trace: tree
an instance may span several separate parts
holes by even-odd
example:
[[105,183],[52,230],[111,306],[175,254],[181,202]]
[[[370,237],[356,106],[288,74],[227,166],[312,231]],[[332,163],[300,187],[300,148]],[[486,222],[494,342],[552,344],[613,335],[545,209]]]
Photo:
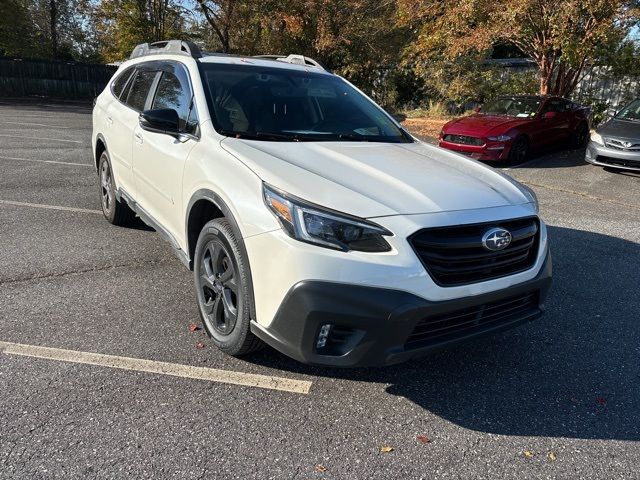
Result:
[[141,43],[159,41],[174,38],[185,38],[187,12],[178,0],[103,0],[98,4],[94,6],[91,13],[92,23],[96,29],[97,40],[100,46],[102,58],[107,61],[121,61],[128,57],[135,46]]
[[440,1],[399,0],[401,7],[400,24],[412,26],[415,33],[414,41],[407,51],[412,59],[422,61],[432,60],[438,56],[452,62],[457,62],[464,57],[479,60],[486,58],[495,44],[504,43],[513,45],[535,61],[539,72],[539,93],[568,96],[577,84],[585,65],[595,63],[623,44],[632,26],[638,23],[638,0],[558,0],[552,3],[545,0],[447,0]]

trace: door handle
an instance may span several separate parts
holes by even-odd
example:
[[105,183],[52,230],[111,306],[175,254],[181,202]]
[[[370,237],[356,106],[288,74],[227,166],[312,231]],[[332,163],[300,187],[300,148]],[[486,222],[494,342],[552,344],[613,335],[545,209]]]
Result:
[[108,116],[106,119],[107,123],[109,126],[113,124],[113,120],[112,117]]
[[137,142],[141,144],[143,143],[143,138],[141,134],[139,133],[135,133],[134,136],[135,137]]

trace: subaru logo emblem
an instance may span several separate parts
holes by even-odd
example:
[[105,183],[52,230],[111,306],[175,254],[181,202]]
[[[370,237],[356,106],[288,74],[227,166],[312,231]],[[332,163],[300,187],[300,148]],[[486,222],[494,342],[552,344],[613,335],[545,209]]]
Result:
[[482,244],[485,249],[492,251],[497,251],[501,250],[505,248],[510,244],[512,240],[512,236],[510,232],[503,228],[496,227],[489,230],[485,232],[482,238]]

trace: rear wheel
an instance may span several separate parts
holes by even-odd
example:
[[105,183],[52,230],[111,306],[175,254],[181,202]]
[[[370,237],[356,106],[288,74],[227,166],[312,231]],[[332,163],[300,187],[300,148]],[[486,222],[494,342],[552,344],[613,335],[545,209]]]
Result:
[[250,332],[250,311],[248,263],[241,251],[238,239],[227,219],[214,219],[204,226],[198,239],[194,256],[194,276],[199,312],[206,331],[216,346],[226,353],[235,356],[243,355],[256,350],[262,346],[262,342]]
[[589,133],[588,126],[584,123],[579,124],[574,133],[573,140],[573,148],[581,148],[585,146],[587,142]]
[[529,143],[526,137],[521,136],[516,138],[510,149],[509,153],[508,162],[511,164],[518,164],[524,162],[528,158],[529,152]]
[[99,180],[100,183],[99,188],[102,210],[105,217],[111,224],[118,225],[125,225],[131,222],[135,217],[135,213],[123,202],[117,200],[115,192],[115,183],[112,168],[108,154],[105,150],[101,155],[98,168]]

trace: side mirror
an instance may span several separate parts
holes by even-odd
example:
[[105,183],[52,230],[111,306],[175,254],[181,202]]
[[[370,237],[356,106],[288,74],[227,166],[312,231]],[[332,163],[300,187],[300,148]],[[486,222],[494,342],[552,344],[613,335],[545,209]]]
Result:
[[608,118],[612,118],[616,116],[618,112],[614,109],[608,109],[606,112],[606,114]]
[[152,132],[171,135],[177,135],[180,133],[179,126],[179,117],[177,111],[173,109],[156,109],[143,111],[139,115],[139,123],[142,129]]
[[545,113],[543,117],[545,119],[552,119],[556,117],[557,113],[553,111],[549,111]]
[[400,123],[404,122],[407,118],[408,117],[404,114],[400,113],[396,113],[392,115],[391,115],[394,119],[395,120]]
[[478,106],[474,108],[473,111],[475,113],[479,113],[481,111],[481,107],[479,106]]

